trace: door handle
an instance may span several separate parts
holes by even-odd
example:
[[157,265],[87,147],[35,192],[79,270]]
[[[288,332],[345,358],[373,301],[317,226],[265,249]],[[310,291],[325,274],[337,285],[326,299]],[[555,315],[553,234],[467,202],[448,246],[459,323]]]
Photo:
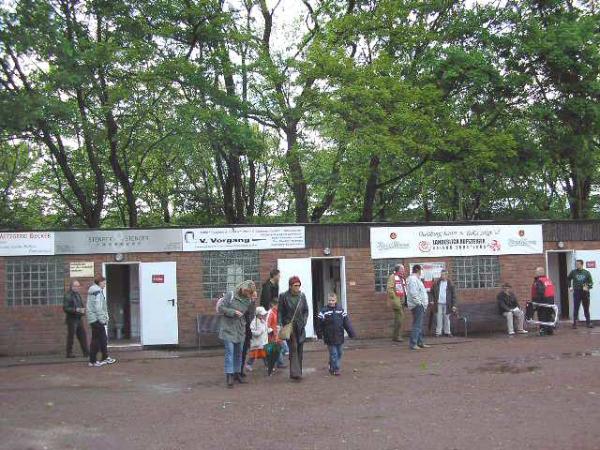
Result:
[[167,301],[167,302],[171,302],[173,307],[175,306],[175,299],[170,299],[168,300]]

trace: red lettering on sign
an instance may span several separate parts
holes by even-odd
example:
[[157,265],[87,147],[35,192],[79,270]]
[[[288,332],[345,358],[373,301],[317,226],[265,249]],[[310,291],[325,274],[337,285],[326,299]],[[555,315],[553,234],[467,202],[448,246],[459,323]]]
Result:
[[152,283],[164,283],[164,274],[155,274],[153,275],[152,276]]
[[596,268],[596,261],[586,261],[586,268]]

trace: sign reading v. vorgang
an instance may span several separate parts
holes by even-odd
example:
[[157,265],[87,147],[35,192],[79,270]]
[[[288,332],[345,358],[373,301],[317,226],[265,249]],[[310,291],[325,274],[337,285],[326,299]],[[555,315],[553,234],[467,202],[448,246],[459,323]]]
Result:
[[243,227],[221,228],[207,228],[185,229],[181,230],[183,241],[183,251],[233,250],[256,249],[284,249],[305,248],[305,226],[274,226],[272,227]]
[[538,254],[543,253],[543,240],[542,225],[486,225],[450,226],[394,227],[372,227],[370,231],[371,253],[373,259],[394,258],[489,255],[528,254]]

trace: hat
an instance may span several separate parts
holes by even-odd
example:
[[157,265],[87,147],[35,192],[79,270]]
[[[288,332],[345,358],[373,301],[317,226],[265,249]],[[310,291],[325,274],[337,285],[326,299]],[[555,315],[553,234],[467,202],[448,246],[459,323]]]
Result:
[[265,308],[261,306],[258,306],[256,309],[256,315],[258,316],[262,316],[267,315],[267,312]]
[[301,284],[301,281],[299,277],[295,275],[289,278],[289,285],[290,287],[294,284],[298,283]]
[[245,280],[236,286],[236,291],[239,291],[243,289],[255,289],[255,285],[254,281],[250,280]]

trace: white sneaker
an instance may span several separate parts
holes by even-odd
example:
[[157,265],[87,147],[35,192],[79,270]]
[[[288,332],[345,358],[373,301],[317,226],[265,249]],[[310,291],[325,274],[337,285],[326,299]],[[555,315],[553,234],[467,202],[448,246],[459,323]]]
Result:
[[104,361],[98,361],[94,363],[89,362],[88,365],[88,367],[101,367],[106,364]]
[[107,357],[106,359],[102,361],[103,363],[108,364],[113,364],[117,362],[116,359],[110,358],[112,357]]
[[515,334],[515,332],[508,332],[508,335],[511,336]]
[[528,334],[528,331],[524,330],[518,330],[517,333],[520,334]]

